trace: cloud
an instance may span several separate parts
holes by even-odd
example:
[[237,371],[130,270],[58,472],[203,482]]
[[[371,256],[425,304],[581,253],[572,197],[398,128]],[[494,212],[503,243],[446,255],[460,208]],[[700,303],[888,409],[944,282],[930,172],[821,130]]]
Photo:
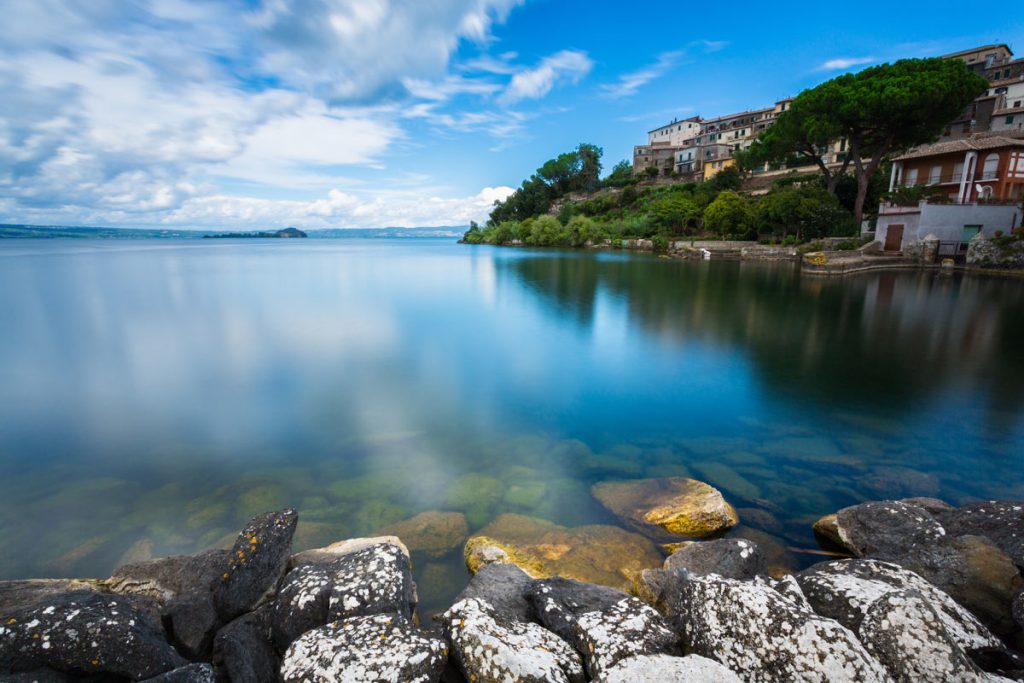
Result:
[[514,75],[500,98],[502,103],[509,104],[525,99],[538,99],[547,95],[558,82],[577,83],[593,69],[593,61],[582,51],[564,50],[542,59],[536,67],[522,70]]
[[873,57],[863,57],[859,58],[837,58],[829,60],[821,64],[816,70],[823,71],[846,70],[859,65],[869,64],[877,60]]
[[601,88],[605,95],[614,99],[624,98],[634,94],[642,87],[652,81],[661,77],[677,64],[684,55],[684,51],[672,51],[659,54],[656,62],[642,69],[622,75],[617,83],[601,85]]

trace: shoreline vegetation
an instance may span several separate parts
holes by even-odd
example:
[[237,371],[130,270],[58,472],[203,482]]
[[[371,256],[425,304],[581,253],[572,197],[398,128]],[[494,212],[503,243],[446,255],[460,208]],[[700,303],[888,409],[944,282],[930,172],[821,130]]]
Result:
[[995,683],[1024,678],[1024,502],[988,501],[954,507],[932,497],[859,503],[820,518],[813,526],[823,561],[797,572],[773,564],[772,551],[754,539],[726,535],[742,519],[717,489],[695,479],[677,478],[599,482],[591,492],[624,525],[583,527],[577,533],[522,515],[504,515],[465,540],[463,555],[471,580],[445,610],[428,619],[417,611],[417,590],[411,571],[414,554],[460,543],[469,532],[459,512],[426,512],[371,537],[346,539],[321,548],[292,552],[299,514],[289,508],[255,516],[228,547],[122,565],[108,578],[0,581],[0,675],[10,681],[299,682],[350,680],[410,680],[422,683],[497,683],[516,680],[586,683],[648,680],[877,682],[955,680]]

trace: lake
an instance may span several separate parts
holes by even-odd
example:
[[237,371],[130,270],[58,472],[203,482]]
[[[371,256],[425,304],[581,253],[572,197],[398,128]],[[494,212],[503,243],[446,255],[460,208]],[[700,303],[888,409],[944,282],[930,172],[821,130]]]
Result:
[[[792,264],[678,261],[618,252],[568,252],[463,246],[441,239],[244,240],[0,240],[0,578],[107,575],[121,560],[200,550],[229,541],[252,514],[291,504],[301,512],[297,546],[310,547],[375,531],[425,510],[463,510],[473,531],[505,512],[524,513],[567,526],[619,523],[590,496],[590,485],[602,480],[689,475],[718,485],[746,522],[732,531],[772,545],[775,560],[799,568],[819,559],[810,525],[820,515],[868,499],[928,495],[958,503],[978,497],[1024,497],[1024,281],[897,271],[830,280],[804,278]],[[439,558],[413,553],[424,611],[441,608],[467,581],[459,548]]]

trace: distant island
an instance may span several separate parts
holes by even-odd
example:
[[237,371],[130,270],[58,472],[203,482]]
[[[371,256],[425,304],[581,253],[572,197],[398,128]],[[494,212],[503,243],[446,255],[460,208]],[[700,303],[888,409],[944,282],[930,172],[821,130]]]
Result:
[[293,227],[289,227],[275,232],[244,232],[226,233],[210,235],[203,235],[204,239],[209,238],[213,239],[220,238],[239,238],[252,239],[275,238],[306,238],[309,236],[303,231]]

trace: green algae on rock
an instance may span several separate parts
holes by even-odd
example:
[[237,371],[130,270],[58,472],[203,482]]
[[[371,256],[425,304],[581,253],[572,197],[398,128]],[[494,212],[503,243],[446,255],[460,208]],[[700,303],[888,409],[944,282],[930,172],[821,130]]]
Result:
[[617,588],[628,591],[643,569],[661,566],[663,558],[651,541],[637,534],[610,525],[590,525],[571,528],[563,527],[546,520],[511,513],[501,515],[467,542],[464,551],[467,567],[473,574],[486,564],[501,562],[515,564],[535,578],[558,576]]
[[604,482],[592,486],[592,493],[605,507],[628,523],[645,531],[660,529],[673,535],[697,538],[705,538],[725,531],[739,522],[734,508],[726,502],[718,490],[704,482],[680,477]]
[[439,557],[448,553],[463,544],[468,534],[468,525],[465,514],[458,512],[426,511],[408,519],[390,524],[379,531],[376,535],[398,536],[410,551],[421,551],[433,557]]

